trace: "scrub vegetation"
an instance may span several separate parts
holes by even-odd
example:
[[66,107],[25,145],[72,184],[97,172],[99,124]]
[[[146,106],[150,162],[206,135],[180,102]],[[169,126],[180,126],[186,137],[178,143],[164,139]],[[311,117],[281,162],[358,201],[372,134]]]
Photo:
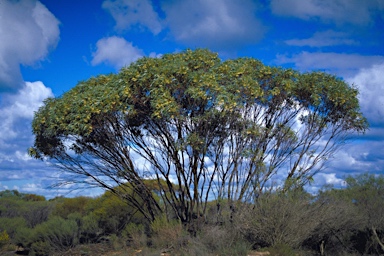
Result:
[[[2,254],[12,255],[17,250],[19,254],[30,255],[157,255],[168,253],[168,255],[251,255],[256,252],[269,252],[269,255],[380,255],[384,253],[383,243],[384,237],[384,177],[365,174],[346,178],[346,187],[342,189],[324,188],[315,196],[297,188],[284,193],[280,192],[268,192],[261,194],[256,203],[237,202],[235,211],[229,204],[222,205],[218,211],[218,200],[208,201],[206,219],[197,218],[193,221],[195,228],[192,234],[188,227],[173,215],[160,214],[151,223],[144,215],[109,191],[96,198],[81,197],[71,198],[58,197],[47,201],[41,196],[26,194],[8,190],[0,192],[0,245]],[[158,198],[157,203],[164,209],[166,204]]]

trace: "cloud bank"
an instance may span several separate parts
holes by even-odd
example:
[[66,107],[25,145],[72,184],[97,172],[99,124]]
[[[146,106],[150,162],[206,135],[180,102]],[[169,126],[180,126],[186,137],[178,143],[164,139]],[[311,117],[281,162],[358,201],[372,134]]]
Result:
[[[140,0],[107,0],[103,2],[103,7],[114,19],[116,23],[116,29],[120,32],[137,27],[143,30],[147,29],[156,35],[163,31],[169,32],[168,39],[172,38],[181,43],[185,44],[190,47],[209,47],[213,49],[236,49],[237,47],[254,43],[260,40],[264,35],[266,28],[256,16],[257,6],[252,0],[243,0],[239,3],[234,1],[226,0],[196,0],[174,1],[161,1],[156,12],[154,7],[150,1],[146,0],[138,1]],[[159,15],[159,10],[164,13],[165,18],[161,19]]]
[[2,120],[0,127],[0,166],[1,164],[0,172],[1,180],[4,187],[7,180],[18,180],[20,184],[29,180],[35,177],[43,177],[42,173],[45,168],[45,164],[40,161],[34,160],[27,155],[27,150],[33,143],[33,138],[31,130],[31,122],[35,111],[41,106],[44,99],[54,96],[51,89],[46,87],[41,81],[35,82],[25,82],[23,87],[15,94],[11,94],[3,95],[3,99],[0,105],[0,120]]
[[359,99],[362,112],[370,124],[370,128],[365,135],[354,138],[349,142],[347,146],[337,153],[331,161],[327,172],[332,173],[337,173],[340,178],[349,175],[354,175],[366,172],[382,174],[384,167],[384,160],[382,152],[384,152],[384,98],[383,94],[384,88],[384,61],[369,67],[360,69],[355,75],[345,79],[349,84],[353,84],[359,88]]
[[366,56],[358,54],[350,54],[330,52],[310,52],[304,51],[302,52],[291,56],[283,55],[277,55],[275,62],[279,65],[290,63],[294,64],[295,68],[296,68],[302,71],[316,70],[320,70],[330,72],[330,73],[344,77],[350,77],[357,73],[361,69],[368,68],[377,63],[380,63],[384,61],[384,56],[376,55],[378,56]]
[[367,25],[373,21],[373,17],[372,12],[380,10],[384,10],[384,4],[383,4],[376,0],[367,0],[363,1],[357,0],[304,0],[306,1],[298,0],[271,0],[271,12],[277,15],[294,17],[305,20],[318,19],[324,22],[329,22],[339,24]]
[[344,32],[338,32],[331,30],[326,30],[328,31],[323,31],[315,32],[313,36],[309,38],[301,39],[294,39],[284,41],[289,45],[296,46],[322,47],[340,45],[355,45],[359,43],[352,39],[348,39],[348,34]]

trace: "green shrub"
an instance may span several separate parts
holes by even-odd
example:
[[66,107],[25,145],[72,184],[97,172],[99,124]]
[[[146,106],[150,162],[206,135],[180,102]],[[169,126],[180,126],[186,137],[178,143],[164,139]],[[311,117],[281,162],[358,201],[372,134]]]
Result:
[[6,230],[2,231],[4,232],[0,232],[0,250],[1,250],[10,243],[10,238]]
[[225,225],[205,225],[198,235],[200,242],[204,247],[209,249],[210,253],[217,255],[246,255],[249,250],[250,250],[251,246],[236,230],[231,224]]
[[95,241],[99,237],[103,230],[99,227],[98,218],[92,213],[83,217],[81,220],[81,225],[79,226],[79,230],[81,235],[79,239],[82,240],[79,242],[86,243]]
[[144,225],[141,224],[129,223],[124,229],[122,232],[122,237],[126,239],[127,245],[135,249],[141,248],[147,244],[147,237],[145,233],[145,229]]
[[188,240],[189,235],[183,228],[182,224],[177,220],[168,220],[164,214],[163,216],[156,218],[154,222],[151,224],[152,236],[152,244],[157,248],[167,249],[176,248],[181,248],[185,246]]
[[1,217],[0,220],[0,230],[6,230],[11,240],[13,239],[18,229],[22,227],[27,227],[26,220],[21,217],[9,218],[5,217]]
[[51,255],[54,250],[54,249],[48,241],[35,241],[31,246],[29,255],[43,256],[47,256]]
[[293,248],[286,244],[277,244],[272,247],[266,249],[270,254],[272,256],[296,256],[297,254]]
[[53,217],[53,218],[35,227],[35,229],[37,241],[46,242],[55,250],[61,251],[62,250],[66,250],[78,244],[78,227],[76,221],[72,220],[65,220],[59,217]]
[[56,204],[54,208],[52,213],[53,215],[61,217],[65,219],[69,217],[67,216],[74,213],[78,213],[82,216],[85,216],[88,212],[89,203],[90,205],[94,199],[86,197],[80,196],[82,197],[68,198],[60,198],[56,200]]
[[31,245],[38,240],[35,234],[35,230],[24,226],[25,227],[19,227],[16,232],[14,237],[12,240],[14,244],[20,245],[25,248],[30,248]]

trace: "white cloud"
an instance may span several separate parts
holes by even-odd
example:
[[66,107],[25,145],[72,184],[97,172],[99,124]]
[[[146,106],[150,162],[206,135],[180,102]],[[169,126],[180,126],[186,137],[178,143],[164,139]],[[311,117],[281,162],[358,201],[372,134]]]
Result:
[[150,58],[160,58],[164,55],[163,54],[159,54],[155,52],[151,52],[149,55]]
[[47,98],[53,96],[51,89],[46,87],[42,82],[38,81],[33,83],[29,82],[26,82],[24,87],[15,95],[8,95],[4,94],[2,102],[0,106],[0,119],[2,120],[0,126],[0,143],[22,136],[27,132],[31,131],[31,127],[24,127],[19,125],[25,125],[25,122],[29,122],[32,120],[34,112],[41,106],[43,100]]
[[91,62],[92,65],[96,65],[100,64],[104,62],[114,66],[116,69],[120,69],[122,67],[126,66],[135,61],[144,55],[141,49],[133,46],[131,42],[126,41],[124,38],[113,36],[114,37],[103,38],[99,40],[96,44],[97,50],[93,54],[93,58]]
[[[356,75],[347,79],[348,82],[352,84],[352,83],[357,85],[360,92],[359,97],[362,111],[367,117],[371,124],[384,124],[384,60],[382,63],[374,65],[370,67],[361,69]],[[384,127],[382,131],[384,135]]]
[[354,40],[348,38],[348,34],[347,34],[343,32],[337,32],[332,30],[328,30],[326,31],[316,32],[312,37],[304,39],[293,39],[285,41],[288,45],[299,46],[321,47],[339,45],[355,45],[358,43]]
[[282,64],[293,63],[295,67],[302,71],[315,70],[322,70],[336,74],[345,77],[349,77],[352,75],[357,73],[359,69],[369,67],[376,63],[384,62],[384,56],[366,56],[355,54],[350,54],[327,52],[308,52],[304,51],[291,57],[284,55],[277,55],[276,63],[280,65]]
[[154,10],[149,0],[107,0],[103,2],[102,7],[108,11],[112,15],[116,22],[116,30],[125,30],[130,28],[135,25],[138,25],[143,28],[144,27],[149,29],[155,35],[161,32],[162,28],[160,20],[157,14]]
[[0,106],[0,120],[2,120],[0,124],[0,180],[4,181],[11,180],[30,180],[33,176],[43,177],[40,176],[46,167],[44,163],[40,161],[32,159],[26,154],[28,147],[32,146],[33,138],[31,131],[31,122],[34,112],[41,106],[42,102],[45,98],[53,96],[51,89],[44,86],[43,82],[25,82],[23,88],[16,94],[4,94]]
[[53,97],[52,91],[41,82],[25,82],[23,87],[15,94],[3,94],[0,106],[0,179],[2,182],[0,185],[0,190],[7,189],[18,189],[20,192],[29,193],[43,194],[49,197],[53,197],[59,193],[59,190],[52,190],[46,189],[53,183],[57,181],[52,177],[57,171],[46,163],[32,158],[27,154],[27,149],[33,144],[33,136],[31,130],[31,123],[34,113],[42,104],[44,99],[48,97]]
[[191,46],[200,46],[215,48],[234,48],[249,43],[253,43],[262,38],[265,30],[261,23],[255,16],[258,7],[251,0],[246,0],[238,2],[227,0],[187,0],[185,1],[174,1],[164,3],[162,7],[166,15],[166,21],[170,28],[171,32],[177,40],[185,43]]
[[20,69],[20,64],[27,65],[31,65],[47,56],[49,50],[55,47],[59,39],[59,22],[49,10],[38,1],[30,0],[23,0],[19,1],[1,1],[0,8],[0,91],[15,91],[24,85]]
[[[365,172],[380,173],[384,170],[384,110],[384,98],[383,94],[384,88],[384,62],[360,69],[353,77],[345,78],[349,84],[355,84],[359,89],[359,98],[362,113],[366,116],[369,122],[373,126],[363,135],[356,136],[347,142],[347,146],[342,147],[340,151],[336,152],[333,159],[329,163],[329,170],[336,172],[338,176],[342,178],[349,175],[354,175]],[[325,178],[320,175],[320,179]]]
[[316,175],[316,178],[320,184],[324,184],[338,186],[344,185],[344,183],[345,183],[343,179],[339,178],[336,177],[336,173],[320,173]]
[[141,28],[146,28],[156,35],[165,29],[169,29],[171,36],[190,47],[209,47],[217,50],[236,49],[240,46],[256,42],[262,38],[266,29],[256,17],[257,5],[251,0],[243,0],[240,2],[236,2],[229,0],[196,0],[174,1],[160,1],[162,10],[165,15],[164,21],[160,19],[151,2],[147,0],[107,0],[103,2],[103,7],[112,15],[116,22],[116,29],[122,31],[130,29]]
[[379,12],[384,9],[383,4],[376,0],[367,0],[363,1],[359,0],[304,0],[306,1],[298,0],[271,0],[271,8],[273,13],[277,15],[287,16],[291,16],[306,20],[313,18],[317,18],[327,22],[333,22],[337,24],[350,23],[350,24],[365,25],[372,22],[372,12],[376,11]]

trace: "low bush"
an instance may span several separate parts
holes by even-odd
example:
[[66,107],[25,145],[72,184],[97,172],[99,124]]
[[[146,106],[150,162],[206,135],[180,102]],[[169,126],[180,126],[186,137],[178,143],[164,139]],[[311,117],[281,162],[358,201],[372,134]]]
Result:
[[138,249],[143,247],[147,245],[147,236],[145,232],[145,226],[141,224],[129,223],[122,232],[122,237],[125,238],[126,244],[126,245],[135,249]]
[[1,232],[0,233],[0,251],[8,245],[9,245],[10,241],[10,238],[6,230],[5,230]]
[[53,218],[35,227],[35,237],[36,241],[32,244],[38,244],[40,248],[43,244],[44,249],[49,245],[53,250],[58,251],[66,250],[73,247],[78,244],[78,226],[75,220],[65,220],[60,217],[53,217]]
[[154,221],[151,225],[151,241],[152,245],[156,248],[161,248],[165,250],[170,250],[172,249],[185,247],[188,242],[189,235],[184,229],[182,224],[177,220],[167,220],[166,216],[161,216]]

